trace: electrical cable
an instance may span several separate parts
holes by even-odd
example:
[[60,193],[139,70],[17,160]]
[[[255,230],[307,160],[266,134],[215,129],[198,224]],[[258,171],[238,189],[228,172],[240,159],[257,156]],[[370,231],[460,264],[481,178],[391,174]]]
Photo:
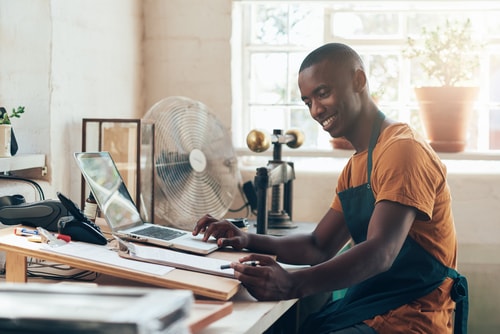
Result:
[[40,185],[36,182],[32,180],[26,178],[15,176],[10,175],[6,175],[0,174],[0,179],[13,180],[21,181],[24,182],[29,183],[33,186],[35,187],[38,192],[40,200],[45,200],[45,196],[43,190]]
[[241,207],[234,209],[228,209],[228,212],[233,212],[231,213],[239,212],[244,209],[246,208],[246,217],[248,218],[249,214],[250,216],[250,211],[249,209],[250,205],[249,201],[247,201],[245,194],[242,188],[240,182],[238,185],[238,189],[242,199],[243,199],[244,203]]
[[92,271],[82,270],[75,272],[75,268],[66,265],[54,263],[44,263],[34,262],[30,261],[28,265],[27,274],[28,278],[40,278],[52,280],[69,280],[90,282],[93,281],[99,277],[99,273],[94,272]]

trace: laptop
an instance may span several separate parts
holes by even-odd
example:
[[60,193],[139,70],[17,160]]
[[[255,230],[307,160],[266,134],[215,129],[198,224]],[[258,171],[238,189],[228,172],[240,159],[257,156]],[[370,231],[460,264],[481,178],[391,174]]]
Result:
[[73,155],[98,204],[103,215],[113,234],[121,238],[189,252],[204,255],[208,254],[218,249],[215,239],[211,237],[207,242],[201,240],[201,235],[193,236],[191,232],[166,226],[144,222],[109,152],[78,152]]

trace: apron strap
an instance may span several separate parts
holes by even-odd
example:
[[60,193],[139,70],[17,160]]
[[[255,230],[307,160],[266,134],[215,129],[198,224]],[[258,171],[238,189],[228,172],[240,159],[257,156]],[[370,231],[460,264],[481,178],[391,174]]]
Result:
[[454,334],[467,334],[467,329],[469,308],[468,295],[468,283],[466,277],[461,275],[455,270],[452,268],[448,268],[448,277],[452,278],[454,281],[450,294],[452,299],[456,303],[455,312],[454,330]]
[[368,150],[367,165],[367,181],[368,187],[371,187],[371,181],[372,159],[372,152],[377,142],[380,133],[381,125],[385,118],[385,114],[383,113],[379,110],[376,118],[373,125],[372,126],[372,131]]

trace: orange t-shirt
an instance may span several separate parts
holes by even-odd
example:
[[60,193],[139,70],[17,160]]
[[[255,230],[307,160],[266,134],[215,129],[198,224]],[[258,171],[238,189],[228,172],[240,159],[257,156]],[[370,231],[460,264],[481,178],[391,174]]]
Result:
[[[408,234],[425,249],[444,265],[456,269],[457,263],[457,246],[455,228],[451,208],[451,195],[446,179],[446,168],[429,145],[406,124],[398,123],[389,126],[381,132],[372,155],[372,165],[371,184],[376,202],[388,200],[418,209],[417,217]],[[452,316],[455,303],[451,300],[450,292],[453,281],[447,278],[439,288],[425,296],[384,314],[364,322],[381,334],[396,333],[452,333]],[[336,193],[367,183],[367,150],[351,157],[338,179]],[[336,195],[332,204],[332,209],[342,211],[340,200]]]

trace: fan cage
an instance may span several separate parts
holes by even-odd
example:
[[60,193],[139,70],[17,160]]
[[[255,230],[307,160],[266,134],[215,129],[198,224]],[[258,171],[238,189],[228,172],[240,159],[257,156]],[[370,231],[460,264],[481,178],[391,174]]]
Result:
[[155,222],[184,229],[191,229],[197,220],[202,216],[207,213],[219,218],[223,217],[230,208],[237,190],[237,182],[239,175],[236,157],[229,132],[210,110],[207,106],[200,102],[184,97],[176,96],[164,99],[155,104],[147,113],[144,118],[154,122],[155,130],[155,152],[154,156],[155,176]]

